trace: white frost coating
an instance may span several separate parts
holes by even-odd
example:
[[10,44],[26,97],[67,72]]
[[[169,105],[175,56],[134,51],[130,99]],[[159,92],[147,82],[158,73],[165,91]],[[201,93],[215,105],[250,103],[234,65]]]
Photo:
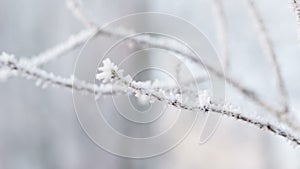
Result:
[[150,104],[155,102],[155,100],[148,96],[137,92],[135,95],[139,102],[140,103],[144,105],[146,105],[150,103]]
[[[10,55],[4,52],[2,52],[1,55],[1,59],[3,62],[7,62],[14,59],[14,56],[12,55]],[[3,63],[0,64],[3,65]]]
[[149,46],[154,47],[158,47],[164,49],[168,49],[173,47],[173,50],[184,53],[190,55],[194,55],[190,49],[182,42],[181,42],[178,40],[166,37],[160,36],[155,36],[152,34],[142,34],[140,35],[132,38],[132,39],[139,43],[146,44]]
[[107,58],[103,62],[103,66],[98,68],[98,70],[101,72],[97,74],[96,77],[97,80],[103,80],[103,82],[105,82],[112,81],[116,75],[117,74],[122,77],[123,71],[124,70],[119,70],[118,67]]
[[229,103],[225,103],[223,106],[223,108],[224,110],[228,110],[236,112],[240,112],[240,107],[234,105]]
[[[291,132],[283,126],[268,120],[262,119],[251,114],[245,114],[230,104],[226,105],[209,104],[208,109],[203,109],[203,107],[198,105],[194,105],[195,103],[199,104],[198,100],[194,102],[187,98],[183,103],[179,99],[180,97],[175,96],[171,89],[167,90],[168,85],[166,85],[166,89],[164,91],[158,84],[154,90],[153,85],[149,85],[153,88],[146,88],[147,85],[142,83],[138,84],[133,81],[129,75],[125,77],[117,75],[114,81],[119,81],[122,86],[119,85],[120,92],[125,93],[141,93],[137,97],[149,96],[151,98],[166,102],[176,107],[193,111],[209,111],[217,113],[221,112],[225,115],[243,121],[281,136],[298,145],[299,145],[299,137]],[[28,78],[37,79],[36,84],[39,86],[46,87],[50,85],[57,86],[62,86],[68,88],[72,85],[72,81],[74,81],[76,91],[77,90],[84,90],[92,94],[94,89],[101,91],[110,91],[110,94],[114,94],[111,90],[115,84],[101,84],[98,86],[81,81],[75,78],[62,78],[46,72],[40,69],[32,67],[33,65],[31,62],[23,60],[5,59],[5,54],[1,54],[4,56],[2,60],[0,55],[0,66],[4,71],[0,72],[0,76],[4,79],[12,75],[20,74],[21,75]],[[189,59],[193,62],[198,63],[189,53],[185,52],[187,50],[179,48],[183,45],[171,44],[174,42],[168,43],[165,41],[161,41],[154,36],[152,37],[142,37],[132,40],[137,43],[166,49]],[[39,55],[40,58],[36,58],[38,65],[41,65],[46,63],[53,59],[57,58],[80,45],[86,41],[82,41],[69,46],[62,43],[63,47],[59,48],[59,45],[53,49]],[[276,110],[269,109],[265,102],[255,95],[255,93],[242,86],[234,79],[225,77],[228,82],[238,89],[245,95],[254,100],[258,100],[255,102],[265,107],[271,112]],[[100,29],[90,29],[96,31],[93,33],[115,37],[124,33],[110,30],[106,31],[100,31]],[[300,13],[298,0],[292,0],[298,21],[300,17]],[[212,71],[219,76],[223,76],[218,71],[214,71],[211,67]],[[77,34],[73,39],[78,39]],[[201,100],[206,100],[202,98]],[[49,54],[47,58],[47,54]]]
[[[300,145],[300,137],[282,124],[277,123],[252,114],[245,113],[229,105],[221,105],[210,101],[210,104],[206,106],[194,105],[194,103],[191,99],[187,102],[182,102],[180,97],[170,90],[171,91],[165,91],[161,89],[157,90],[158,89],[149,88],[149,83],[136,82],[129,78],[125,78],[121,73],[116,73],[115,76],[109,76],[113,79],[114,83],[110,84],[103,84],[97,85],[78,80],[74,77],[67,78],[63,78],[34,67],[26,62],[15,59],[13,55],[2,53],[0,56],[0,66],[9,68],[9,69],[17,71],[21,75],[29,79],[33,79],[38,80],[38,84],[44,87],[49,85],[54,86],[58,86],[79,91],[82,93],[96,94],[96,99],[99,95],[110,94],[139,94],[148,96],[152,99],[165,102],[168,104],[183,110],[187,110],[197,112],[218,113],[238,120],[243,121],[256,127],[265,130],[274,134],[285,138],[289,141],[296,145]],[[123,72],[115,66],[109,66],[114,69],[110,71],[107,69],[100,69],[109,72]],[[107,60],[107,65],[115,65]]]
[[[72,50],[82,45],[91,37],[99,31],[95,28],[90,28],[82,31],[74,35],[71,35],[67,40],[62,42],[51,48],[39,54],[28,59],[22,59],[23,61],[36,67],[43,65],[53,60],[57,59]],[[11,76],[15,76],[16,74],[12,72],[6,70],[0,69],[0,81],[4,81],[11,77]]]
[[[95,36],[100,35],[118,38],[122,38],[127,35],[132,34],[130,31],[123,29],[124,30],[112,28],[104,29],[98,28],[91,28],[73,36],[73,39],[71,38],[66,41],[61,43],[54,47],[27,61],[35,64],[31,64],[37,66],[42,65],[52,60],[60,57],[64,54],[77,47],[81,45],[86,41],[90,34]],[[181,57],[178,57],[185,61],[189,60],[191,62],[197,64],[202,64],[199,58],[195,58],[195,56],[183,45],[174,40],[171,42],[165,38],[153,37],[146,34],[146,35],[131,38],[131,41],[139,44],[140,45],[146,45],[150,47],[155,47],[166,50]],[[245,96],[249,98],[253,101],[258,105],[262,107],[271,112],[276,112],[278,111],[263,100],[253,91],[242,85],[236,80],[228,76],[224,77],[221,72],[208,65],[206,66],[211,72],[215,74],[219,77],[223,78],[230,84],[239,91]]]
[[208,92],[209,91],[203,90],[205,91],[199,92],[199,106],[203,107],[208,106],[211,104],[211,98]]
[[93,24],[92,23],[85,14],[82,8],[82,4],[80,0],[66,0],[66,5],[70,10],[75,17],[81,22],[82,22],[85,27],[91,27]]
[[[136,92],[135,95],[140,103],[145,105],[151,103],[149,104],[154,103],[155,99],[150,96],[144,94],[140,92]],[[134,83],[135,86],[139,88],[144,88],[153,89],[153,87],[151,83],[151,81],[139,82],[132,81],[132,78],[130,81],[126,80],[124,80],[132,83]]]
[[72,76],[69,78],[65,78],[58,76],[54,75],[53,73],[49,73],[41,69],[34,67],[26,61],[21,60],[17,60],[14,56],[3,52],[0,56],[0,67],[3,68],[13,71],[24,77],[28,79],[32,79],[36,80],[36,85],[42,88],[46,88],[50,85],[54,87],[62,87],[75,90],[84,93],[94,94],[94,92],[96,96],[100,95],[111,94],[116,94],[124,92],[126,92],[126,88],[123,87],[118,85],[109,84],[105,84],[97,85],[79,80]]
[[4,82],[7,81],[8,78],[12,76],[15,76],[17,74],[13,72],[15,71],[11,71],[11,70],[7,68],[3,68],[1,69],[0,70],[0,82]]
[[[117,73],[112,76],[104,76],[107,77],[111,77],[113,82],[114,81],[125,86],[129,89],[129,92],[135,93],[137,97],[141,97],[141,95],[145,95],[156,100],[165,102],[170,105],[171,105],[180,109],[192,111],[197,112],[207,112],[221,114],[233,118],[237,120],[243,121],[256,127],[267,131],[279,136],[283,137],[297,145],[300,145],[300,137],[294,133],[284,126],[271,120],[264,119],[256,115],[241,112],[238,108],[229,104],[219,104],[215,103],[211,100],[207,92],[204,91],[200,96],[198,105],[194,106],[192,102],[191,105],[188,101],[187,103],[181,101],[180,97],[171,92],[171,93],[166,92],[162,90],[153,90],[153,88],[149,87],[149,83],[144,84],[140,82],[136,82],[132,80],[130,81],[124,79],[122,74],[121,76]],[[106,74],[113,75],[108,72],[119,72],[120,70],[112,63],[107,59],[104,64],[105,69],[104,69],[100,67],[100,70],[105,70]],[[110,70],[106,69],[109,67],[114,68]]]
[[[113,94],[117,94],[130,93],[127,87],[121,84],[116,83],[95,85],[95,84],[90,83],[77,79],[73,75],[69,78],[64,78],[45,71],[39,68],[33,66],[28,60],[23,59],[17,60],[13,55],[3,52],[0,56],[0,69],[6,71],[0,76],[4,76],[4,80],[8,75],[9,77],[12,73],[16,76],[19,75],[29,79],[33,79],[37,81],[35,83],[37,87],[45,88],[49,86],[54,87],[62,87],[66,88],[71,89],[85,93],[94,94],[94,90],[97,98],[102,95]],[[112,68],[118,72],[118,76],[122,76],[123,79],[128,82],[132,81],[132,77],[128,75],[124,77],[122,75],[122,70],[118,70],[118,69],[114,64],[107,60],[106,68],[100,69],[104,71],[109,74],[103,74],[105,78],[110,82],[109,78],[111,78],[111,73],[109,68]],[[160,86],[156,85],[155,88],[151,85],[153,89],[157,90],[161,88],[165,88],[168,92],[172,92],[178,90],[175,85],[168,86],[164,85],[160,87]],[[144,82],[136,82],[137,85],[145,86],[149,86],[152,83],[149,81]],[[161,82],[156,82],[156,84],[164,84]],[[184,92],[190,93],[193,91],[183,91]],[[153,101],[153,98],[148,101]]]
[[32,57],[32,59],[29,59],[28,62],[31,62],[33,65],[38,66],[48,63],[50,61],[58,58],[65,54],[71,50],[81,45],[89,39],[92,35],[96,33],[96,29],[94,28],[89,28],[91,29],[86,29],[82,31],[75,35],[71,35],[67,40],[62,42],[55,46],[43,52],[36,56]]

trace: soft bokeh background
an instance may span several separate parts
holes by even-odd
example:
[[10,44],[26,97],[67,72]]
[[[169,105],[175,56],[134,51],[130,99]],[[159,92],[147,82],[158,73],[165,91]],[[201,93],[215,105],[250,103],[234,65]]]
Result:
[[[167,153],[153,158],[138,160],[118,157],[101,149],[90,140],[81,128],[74,111],[71,92],[58,88],[48,88],[44,90],[36,87],[33,81],[20,78],[13,78],[4,83],[0,83],[0,169],[55,168],[59,169],[100,168],[228,168],[266,168],[275,168],[295,169],[300,167],[300,152],[299,148],[294,149],[287,141],[243,123],[227,118],[223,118],[220,126],[212,138],[204,145],[197,145],[201,125],[205,119],[200,117],[193,131],[179,146]],[[57,0],[48,1],[44,0],[0,0],[0,50],[13,53],[18,57],[27,57],[32,56],[66,39],[73,34],[84,28],[72,15],[65,5],[65,1]],[[245,7],[245,1],[223,0],[230,34],[231,64],[231,74],[272,102],[276,103],[276,92],[271,67],[259,45],[254,28],[253,21]],[[215,31],[215,19],[212,13],[212,3],[208,0],[148,1],[132,0],[128,1],[116,0],[109,1],[101,0],[97,1],[83,0],[84,7],[93,21],[100,25],[128,14],[150,11],[159,12],[175,15],[185,19],[193,24],[205,34],[219,52],[219,46]],[[270,0],[256,1],[273,41],[288,89],[292,110],[296,115],[300,110],[300,85],[299,74],[300,52],[297,37],[295,16],[288,2],[283,0],[274,1]],[[60,59],[49,63],[43,68],[63,76],[69,76],[73,71],[76,56],[80,50],[77,49]],[[248,111],[260,111],[250,104],[246,103],[246,99],[238,95],[236,91],[228,88],[226,97]]]

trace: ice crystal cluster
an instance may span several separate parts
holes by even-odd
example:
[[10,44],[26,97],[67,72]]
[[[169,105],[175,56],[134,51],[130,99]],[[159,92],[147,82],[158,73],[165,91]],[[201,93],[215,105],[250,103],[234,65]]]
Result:
[[96,75],[96,79],[105,83],[110,82],[132,89],[132,93],[137,97],[141,104],[145,104],[152,103],[157,99],[166,100],[174,105],[177,101],[188,102],[187,104],[204,107],[210,105],[210,97],[208,91],[202,91],[198,93],[199,100],[192,97],[189,97],[189,95],[185,95],[184,101],[182,98],[185,93],[181,92],[181,94],[175,92],[175,90],[179,90],[177,88],[164,90],[161,87],[163,83],[156,80],[152,82],[150,81],[143,81],[145,82],[138,81],[134,81],[130,75],[124,77],[123,74],[124,70],[118,68],[118,66],[112,62],[108,57],[102,62],[102,66],[98,67],[98,71],[99,71]]

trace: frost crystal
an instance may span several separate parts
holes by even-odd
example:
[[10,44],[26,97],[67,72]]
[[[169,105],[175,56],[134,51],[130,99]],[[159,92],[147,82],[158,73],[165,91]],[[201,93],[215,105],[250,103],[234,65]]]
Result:
[[122,77],[123,71],[124,70],[119,70],[119,68],[115,64],[111,62],[109,58],[108,58],[103,61],[103,66],[98,68],[98,70],[101,72],[97,74],[96,77],[97,80],[103,80],[103,82],[105,82],[112,81],[115,77],[116,79],[116,76]]
[[210,105],[211,99],[211,97],[210,97],[208,92],[205,90],[203,92],[199,93],[199,106],[203,107],[206,106]]
[[149,104],[147,103],[152,103],[156,100],[151,99],[151,97],[144,94],[138,93],[135,94],[135,95],[137,98],[139,102],[140,103],[144,105]]
[[223,111],[226,111],[237,112],[235,113],[240,112],[240,107],[234,105],[229,103],[225,103],[223,106]]
[[[0,80],[1,82],[5,82],[10,76],[18,74],[17,73],[17,72],[13,70],[9,69],[11,68],[6,67],[6,65],[2,65],[0,64],[1,69],[0,72]],[[4,52],[2,52],[0,56],[2,57],[0,58],[4,61],[2,62],[8,62],[12,60],[15,60],[14,56],[6,53]]]
[[0,82],[5,82],[8,78],[12,76],[17,75],[17,72],[6,67],[1,67],[0,72]]

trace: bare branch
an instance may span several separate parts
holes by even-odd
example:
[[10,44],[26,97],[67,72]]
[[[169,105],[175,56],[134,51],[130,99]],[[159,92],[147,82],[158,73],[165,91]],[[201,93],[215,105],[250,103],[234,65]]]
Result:
[[300,39],[300,5],[298,0],[291,0],[293,9],[295,13],[296,17],[297,24],[298,28],[298,32],[297,30],[298,34],[298,39]]
[[81,1],[77,0],[66,0],[66,2],[67,6],[75,17],[76,18],[87,28],[89,28],[95,25],[92,23],[94,22],[90,21],[90,20],[84,12],[83,8],[82,7]]
[[217,37],[218,37],[221,50],[221,54],[223,62],[223,66],[226,74],[227,73],[228,70],[230,65],[229,52],[229,42],[228,37],[227,22],[225,16],[224,8],[221,2],[221,0],[213,0],[214,14],[216,19],[216,23]]
[[262,17],[259,12],[257,8],[252,0],[247,0],[247,6],[249,9],[254,19],[259,36],[258,36],[261,42],[261,45],[273,68],[274,75],[276,80],[276,84],[280,95],[280,101],[283,107],[282,111],[278,112],[277,117],[278,115],[280,119],[285,114],[289,112],[288,95],[285,83],[284,82],[279,64],[277,60],[277,57],[273,48],[273,45],[271,39],[268,34],[267,30],[263,21]]
[[51,48],[27,60],[30,62],[34,65],[36,66],[40,66],[45,64],[64,55],[82,45],[97,31],[95,29],[89,28],[91,29],[86,29],[82,31],[81,31],[75,35],[71,35],[67,40],[62,42]]

